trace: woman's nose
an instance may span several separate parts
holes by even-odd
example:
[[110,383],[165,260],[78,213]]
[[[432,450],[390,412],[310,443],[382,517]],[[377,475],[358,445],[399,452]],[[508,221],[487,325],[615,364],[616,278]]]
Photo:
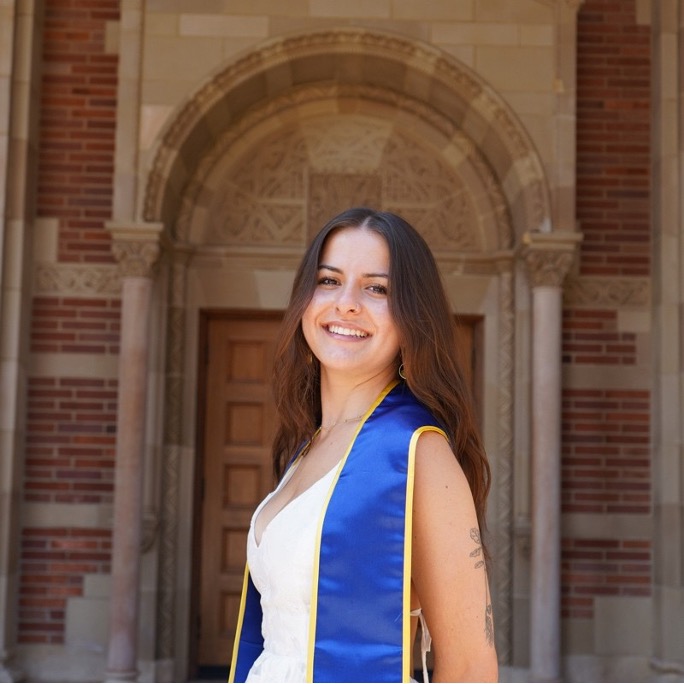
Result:
[[340,288],[338,299],[336,305],[337,310],[343,313],[357,313],[360,307],[357,289],[351,286]]

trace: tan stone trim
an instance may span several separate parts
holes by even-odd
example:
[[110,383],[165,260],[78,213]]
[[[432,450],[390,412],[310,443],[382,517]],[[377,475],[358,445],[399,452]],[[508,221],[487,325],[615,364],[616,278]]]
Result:
[[114,379],[118,378],[118,367],[119,359],[118,355],[102,354],[44,353],[33,353],[30,358],[31,376],[55,378],[63,377],[72,378],[85,378]]
[[34,276],[34,294],[76,295],[100,297],[104,295],[119,295],[121,290],[119,272],[116,266],[104,266],[46,263],[40,263],[35,265]]
[[87,504],[29,503],[24,503],[22,510],[22,519],[25,527],[53,528],[70,527],[76,527],[96,529],[111,528],[112,520],[112,506],[100,504]]
[[129,224],[122,224],[112,222],[106,226],[112,235],[112,251],[115,258],[119,263],[119,272],[122,278],[134,277],[153,278],[161,251],[160,240],[162,235],[163,225],[159,223]]
[[563,387],[567,389],[624,389],[647,388],[651,387],[652,381],[651,370],[649,366],[637,366],[631,367],[627,370],[623,367],[604,365],[578,364],[565,364],[563,368]]
[[115,241],[112,245],[112,250],[115,257],[120,264],[120,272],[122,277],[140,277],[151,278],[153,275],[153,269],[159,256],[160,251],[158,243],[135,241]]
[[577,12],[580,8],[582,4],[584,4],[585,0],[536,0],[541,4],[543,4],[551,7],[555,7],[559,5],[564,4],[571,10]]
[[497,411],[498,415],[498,451],[496,463],[495,493],[497,514],[495,543],[497,561],[491,571],[499,599],[497,606],[497,632],[496,645],[500,662],[509,664],[512,660],[513,642],[513,568],[514,535],[511,522],[514,514],[514,429],[513,423],[515,382],[515,289],[512,253],[497,260],[499,271],[498,379],[499,394]]
[[524,247],[522,251],[522,257],[526,267],[528,278],[532,287],[548,286],[553,287],[561,287],[565,278],[569,271],[575,257],[575,250],[582,237],[580,233],[557,232],[553,233],[526,233],[523,237]]
[[565,279],[564,288],[564,305],[572,307],[583,307],[609,309],[618,308],[649,308],[651,303],[651,283],[649,278],[572,277],[571,277]]
[[653,521],[652,516],[644,514],[594,514],[568,513],[562,515],[562,535],[577,539],[601,539],[636,540],[651,539],[653,531]]

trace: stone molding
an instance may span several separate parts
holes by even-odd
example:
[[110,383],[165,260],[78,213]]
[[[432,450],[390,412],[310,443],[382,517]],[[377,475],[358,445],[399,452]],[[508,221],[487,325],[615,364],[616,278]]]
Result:
[[34,293],[38,295],[48,294],[63,295],[96,296],[115,296],[120,294],[121,285],[117,266],[95,265],[82,265],[58,263],[37,263],[34,270]]
[[498,261],[499,273],[498,380],[499,395],[498,406],[498,453],[496,457],[496,480],[495,489],[497,517],[496,522],[496,537],[494,543],[495,563],[490,571],[500,599],[497,604],[496,646],[500,663],[512,663],[513,639],[513,608],[512,604],[513,588],[513,531],[511,522],[514,514],[514,428],[513,424],[515,381],[515,284],[512,253],[507,258],[502,256]]
[[569,276],[564,283],[564,302],[565,306],[608,309],[617,308],[648,308],[651,303],[651,282],[649,278],[578,277]]
[[577,246],[582,238],[581,233],[559,232],[552,233],[526,233],[523,237],[522,257],[525,264],[528,278],[531,287],[555,287],[560,288],[573,263]]
[[134,277],[139,278],[153,278],[155,273],[161,251],[160,240],[162,235],[163,225],[159,223],[131,224],[120,224],[112,222],[106,225],[112,236],[112,252],[119,265],[119,273],[122,278]]
[[183,448],[183,395],[185,378],[186,324],[185,304],[190,253],[182,248],[171,254],[169,269],[166,329],[165,390],[165,411],[163,427],[163,444],[161,470],[161,487],[165,494],[160,503],[159,564],[158,568],[159,592],[157,607],[157,649],[159,657],[169,659],[174,657],[177,623],[177,557],[181,482],[181,456]]
[[553,7],[564,4],[572,11],[577,12],[585,0],[536,0],[539,2],[548,6]]

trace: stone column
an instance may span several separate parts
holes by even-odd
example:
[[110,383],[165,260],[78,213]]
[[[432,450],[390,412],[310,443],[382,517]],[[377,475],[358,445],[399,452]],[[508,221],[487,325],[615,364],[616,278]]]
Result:
[[0,3],[0,405],[0,682],[23,681],[24,676],[16,662],[20,573],[19,567],[25,448],[26,403],[30,355],[29,351],[33,233],[35,202],[38,115],[40,111],[40,46],[42,31],[43,4],[32,0],[11,0]]
[[653,602],[652,665],[657,681],[684,681],[684,426],[682,419],[684,412],[684,205],[682,198],[684,179],[684,0],[662,0],[652,4],[653,50],[653,150],[652,181],[653,213],[653,317],[651,325],[654,362],[652,428],[653,466]]
[[529,233],[524,236],[524,256],[532,292],[532,381],[531,426],[532,449],[531,470],[532,509],[531,520],[530,674],[531,681],[560,681],[560,567],[561,537],[560,502],[561,478],[561,377],[562,283],[573,260],[575,247],[581,236],[575,233]]
[[110,630],[106,682],[131,682],[137,680],[137,656],[142,527],[142,486],[148,377],[149,323],[154,268],[160,252],[159,241],[161,225],[147,224],[143,226],[108,226],[113,235],[113,252],[120,265],[122,282],[121,340],[120,344],[116,456],[110,610]]

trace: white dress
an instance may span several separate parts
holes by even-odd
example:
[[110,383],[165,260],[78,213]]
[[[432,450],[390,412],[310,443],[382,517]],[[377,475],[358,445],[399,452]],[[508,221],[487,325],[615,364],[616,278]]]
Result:
[[[247,682],[304,682],[306,678],[306,663],[315,543],[320,516],[337,468],[334,468],[280,510],[263,531],[258,546],[255,535],[255,521],[263,507],[275,492],[268,495],[256,510],[252,518],[247,543],[247,560],[254,585],[260,593],[263,616],[262,629],[264,649],[253,665],[247,677]],[[278,489],[284,485],[294,470],[293,466],[279,485]]]
[[[265,648],[251,667],[246,682],[305,682],[313,567],[317,531],[321,513],[338,467],[336,466],[325,475],[281,509],[262,532],[260,543],[256,541],[255,522],[263,507],[291,476],[296,467],[291,468],[275,490],[264,499],[252,516],[247,543],[247,559],[253,583],[260,594],[263,617],[262,630]],[[427,682],[426,651],[430,650],[430,636],[419,609],[411,615],[419,615],[423,630],[422,647],[424,682]]]

